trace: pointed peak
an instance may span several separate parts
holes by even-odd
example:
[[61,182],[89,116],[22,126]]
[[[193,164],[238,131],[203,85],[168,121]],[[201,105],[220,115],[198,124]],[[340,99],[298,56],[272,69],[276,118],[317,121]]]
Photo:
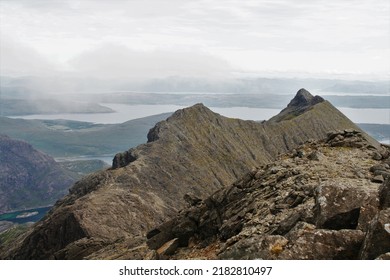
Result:
[[307,111],[311,109],[314,105],[326,101],[322,97],[318,96],[313,96],[310,92],[303,88],[301,88],[287,106],[286,108],[282,110],[279,114],[270,119],[269,121],[274,122],[278,122],[292,118],[302,114]]
[[314,105],[323,101],[325,100],[322,97],[318,96],[313,96],[310,92],[303,88],[299,90],[295,96],[288,105],[288,107],[304,107],[312,105]]
[[305,98],[306,100],[310,100],[314,97],[313,96],[310,92],[303,88],[302,88],[297,92],[296,97]]

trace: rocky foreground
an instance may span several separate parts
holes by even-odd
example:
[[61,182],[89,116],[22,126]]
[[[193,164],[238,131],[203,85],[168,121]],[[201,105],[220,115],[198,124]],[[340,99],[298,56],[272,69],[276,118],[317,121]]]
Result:
[[308,142],[280,157],[276,162],[255,169],[230,186],[216,192],[204,201],[187,194],[188,208],[181,211],[177,217],[161,225],[148,233],[148,258],[155,259],[390,259],[390,168],[389,147],[377,149],[367,142],[361,132],[350,130],[329,133],[325,141]]

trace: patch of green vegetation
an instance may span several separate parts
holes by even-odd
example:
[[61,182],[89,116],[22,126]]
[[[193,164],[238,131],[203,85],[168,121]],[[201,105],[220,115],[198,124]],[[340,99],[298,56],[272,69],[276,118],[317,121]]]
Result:
[[72,161],[68,161],[60,162],[58,163],[64,168],[80,175],[85,175],[110,167],[110,165],[106,164],[104,161],[100,160],[76,160]]
[[86,122],[68,120],[64,120],[60,119],[62,120],[42,120],[43,125],[44,124],[49,128],[55,130],[62,130],[66,131],[79,130],[87,129],[100,128],[104,126],[105,125]]
[[21,225],[17,225],[1,233],[0,234],[0,245],[5,247],[9,245],[21,235],[28,231],[28,230],[30,227],[29,225],[23,224]]
[[12,213],[4,213],[6,214],[1,214],[0,216],[0,220],[6,220],[12,218],[14,218],[14,214]]

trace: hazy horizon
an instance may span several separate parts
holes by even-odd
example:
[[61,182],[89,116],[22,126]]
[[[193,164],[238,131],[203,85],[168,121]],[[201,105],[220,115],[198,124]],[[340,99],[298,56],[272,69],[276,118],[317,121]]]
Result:
[[0,75],[15,77],[32,76],[36,77],[81,78],[87,81],[101,80],[138,82],[150,79],[164,79],[168,77],[183,77],[216,81],[232,80],[244,77],[299,78],[316,78],[358,80],[388,80],[390,71],[390,27],[389,23],[390,3],[385,0],[368,1],[358,0],[340,2],[335,0],[263,1],[210,1],[206,0],[190,1],[177,0],[163,1],[96,1],[0,0]]

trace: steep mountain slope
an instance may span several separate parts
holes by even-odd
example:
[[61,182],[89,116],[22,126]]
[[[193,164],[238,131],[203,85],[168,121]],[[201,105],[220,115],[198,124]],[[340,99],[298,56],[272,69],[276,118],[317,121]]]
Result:
[[33,147],[25,142],[12,139],[4,135],[0,135],[0,213],[18,209],[34,208],[40,206],[53,204],[57,200],[67,194],[69,188],[76,180],[64,171],[65,170],[50,157],[32,148]]
[[[175,215],[185,204],[184,196],[189,192],[198,197],[204,198],[222,187],[230,184],[255,167],[273,161],[278,155],[296,147],[310,139],[323,139],[328,131],[349,128],[359,130],[356,126],[329,103],[323,100],[308,106],[306,99],[314,98],[302,89],[290,103],[289,109],[299,113],[291,117],[262,123],[226,118],[214,113],[200,104],[176,112],[165,121],[159,123],[148,133],[148,143],[115,156],[112,170],[104,171],[93,174],[76,183],[70,190],[70,194],[56,204],[48,217],[36,225],[26,238],[15,243],[11,252],[2,257],[27,259],[54,258],[141,258],[143,253],[140,245],[145,240],[145,234],[149,229]],[[366,136],[373,146],[380,146],[377,142]],[[132,250],[127,248],[139,248]]]

